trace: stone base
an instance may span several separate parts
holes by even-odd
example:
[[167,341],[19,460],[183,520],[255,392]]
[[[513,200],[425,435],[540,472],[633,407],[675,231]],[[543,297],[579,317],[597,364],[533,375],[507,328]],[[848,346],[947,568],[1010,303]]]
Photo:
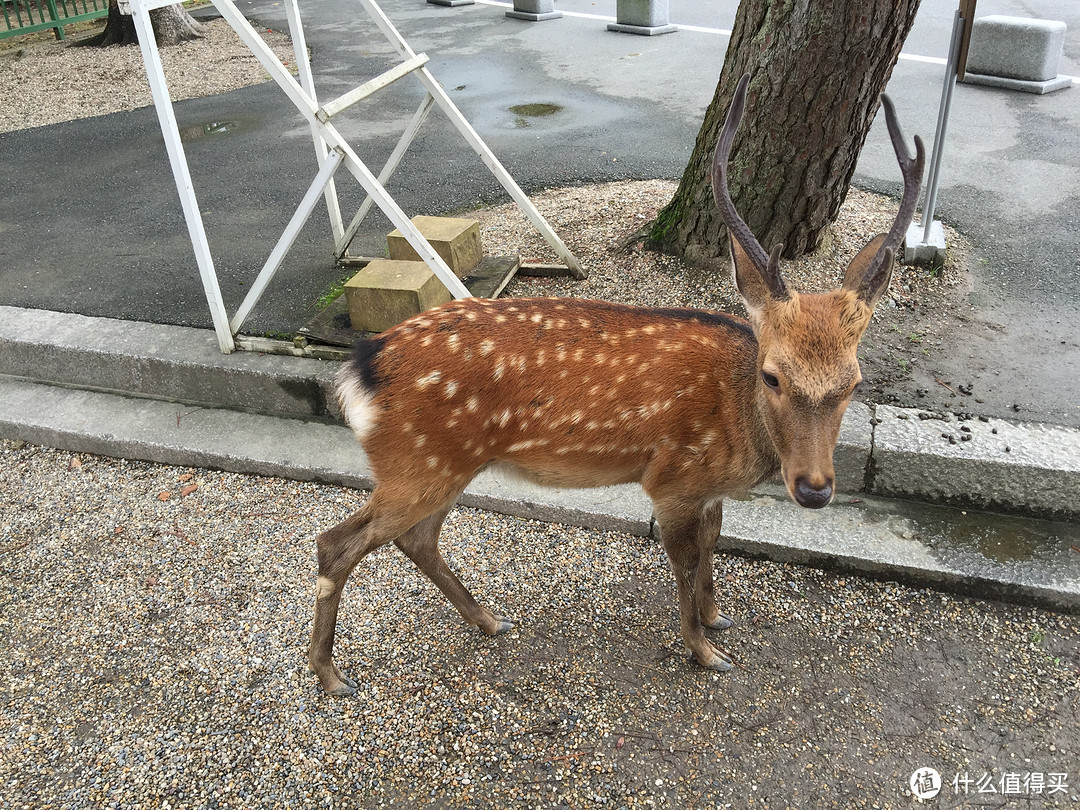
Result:
[[1058,76],[1052,79],[1041,81],[1027,80],[996,76],[977,74],[966,72],[963,83],[982,85],[1037,94],[1045,94],[1069,87],[1073,83],[1070,76]]
[[531,21],[541,21],[561,18],[564,14],[560,11],[556,11],[543,13],[537,13],[517,11],[512,11],[505,12],[506,17]]
[[428,3],[448,7],[454,7],[474,4],[475,0],[427,0]]
[[423,311],[450,301],[453,296],[424,262],[413,261],[377,260],[370,263],[345,284],[345,293],[351,325],[354,330],[370,332],[381,332]]
[[615,23],[609,23],[606,30],[618,32],[648,36],[661,35],[678,31],[678,26],[673,24],[662,25],[658,26],[645,26]]
[[920,223],[911,223],[906,233],[903,263],[907,265],[926,264],[940,265],[944,262],[946,255],[946,242],[943,227],[940,221],[935,220],[931,224],[931,228],[928,242],[923,242],[924,226]]
[[[460,278],[474,268],[483,256],[483,252],[478,222],[468,219],[444,217],[416,216],[411,221],[453,272]],[[420,257],[399,230],[395,229],[387,237],[390,259],[406,261],[419,261]]]

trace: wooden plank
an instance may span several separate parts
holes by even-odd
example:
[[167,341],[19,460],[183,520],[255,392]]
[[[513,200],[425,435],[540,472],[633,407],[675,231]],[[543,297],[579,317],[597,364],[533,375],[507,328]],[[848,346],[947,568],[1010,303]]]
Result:
[[569,277],[573,275],[571,269],[564,265],[555,263],[529,262],[522,262],[518,272],[521,276],[536,277]]
[[515,256],[505,256],[503,257],[487,257],[483,259],[462,280],[473,296],[485,298],[496,298],[503,291],[520,267],[519,257]]
[[324,122],[381,89],[425,65],[429,59],[426,55],[422,53],[412,57],[339,97],[325,104],[315,115]]

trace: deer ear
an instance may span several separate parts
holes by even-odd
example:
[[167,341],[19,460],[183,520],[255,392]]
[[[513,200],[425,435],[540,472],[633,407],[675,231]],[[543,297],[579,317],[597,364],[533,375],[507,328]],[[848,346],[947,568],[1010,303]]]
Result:
[[779,270],[779,256],[783,249],[782,245],[776,245],[763,271],[753,261],[737,239],[729,238],[733,266],[734,280],[737,288],[752,316],[764,308],[770,299],[787,300],[790,296]]
[[872,307],[888,288],[894,263],[894,255],[891,249],[881,249],[889,234],[883,233],[874,237],[853,259],[845,272],[843,288],[855,292],[858,297]]

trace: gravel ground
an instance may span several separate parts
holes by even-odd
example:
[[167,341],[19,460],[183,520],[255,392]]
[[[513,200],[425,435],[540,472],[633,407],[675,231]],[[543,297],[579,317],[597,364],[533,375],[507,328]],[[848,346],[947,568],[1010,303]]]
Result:
[[338,633],[338,661],[362,683],[355,701],[324,697],[304,661],[315,579],[313,536],[354,509],[363,495],[335,487],[99,458],[0,440],[0,807],[498,807],[910,807],[909,774],[933,766],[946,781],[937,806],[1078,806],[1080,787],[1080,619],[1033,609],[970,600],[808,569],[734,557],[718,558],[717,576],[736,626],[721,637],[740,665],[723,676],[692,665],[679,643],[673,581],[655,541],[544,524],[462,509],[452,514],[443,538],[447,559],[482,600],[520,621],[514,633],[492,639],[466,627],[438,591],[392,548],[372,555],[353,576]]
[[[153,104],[140,49],[137,45],[102,48],[77,46],[79,39],[85,39],[85,33],[66,43],[47,38],[16,38],[0,43],[0,133],[122,111]],[[219,19],[205,23],[205,38],[159,49],[171,97],[174,101],[213,95],[270,80],[265,71],[227,23]],[[294,61],[291,39],[280,32],[258,32],[286,65]],[[104,25],[102,21],[93,26],[92,33],[100,30]]]

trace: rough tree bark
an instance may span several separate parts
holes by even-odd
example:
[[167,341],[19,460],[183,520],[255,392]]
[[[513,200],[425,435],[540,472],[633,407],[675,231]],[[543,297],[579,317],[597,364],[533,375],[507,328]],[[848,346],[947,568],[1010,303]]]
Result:
[[678,190],[650,229],[649,240],[654,247],[693,259],[705,260],[726,255],[726,233],[712,200],[709,170],[717,138],[739,77],[748,71],[752,76],[745,116],[733,146],[730,182],[732,197],[742,215],[767,251],[783,242],[785,258],[794,258],[817,248],[843,202],[859,154],[879,104],[879,95],[886,85],[917,11],[920,0],[741,0],[719,82]]
[[[160,47],[174,44],[204,36],[203,26],[186,12],[182,5],[178,4],[155,9],[150,12],[150,18],[154,29],[156,44]],[[110,0],[106,25],[101,34],[88,40],[86,45],[103,47],[114,45],[125,45],[137,43],[137,33],[131,15],[122,13],[117,0]]]

